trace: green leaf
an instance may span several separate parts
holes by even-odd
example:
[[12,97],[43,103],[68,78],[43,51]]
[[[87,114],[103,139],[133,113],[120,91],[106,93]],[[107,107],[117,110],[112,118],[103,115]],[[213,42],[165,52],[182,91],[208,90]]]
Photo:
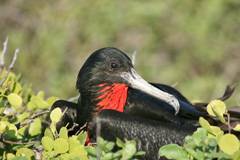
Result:
[[[116,160],[114,159],[119,159],[122,155],[122,150],[120,150],[116,152],[113,154],[113,159]],[[136,155],[136,154],[135,153],[135,155]]]
[[70,153],[71,151],[71,150],[75,148],[77,146],[81,145],[77,138],[78,137],[74,135],[68,138],[69,148]]
[[31,101],[36,107],[37,108],[45,109],[50,107],[50,105],[43,99],[41,94],[38,96],[33,96],[31,97]]
[[42,99],[44,99],[45,93],[43,91],[39,91],[37,94],[37,98],[38,97]]
[[62,127],[60,130],[59,135],[60,138],[68,139],[68,131],[66,127]]
[[169,158],[167,159],[183,160],[187,160],[188,158],[187,152],[181,147],[176,144],[168,144],[170,145],[166,145],[160,148],[159,152],[159,156]]
[[101,157],[101,160],[112,160],[113,158],[113,154],[114,153],[110,152],[105,154]]
[[185,147],[184,149],[185,149],[187,153],[193,157],[198,160],[204,160],[204,155],[198,153],[194,150],[194,146],[193,148],[189,147]]
[[14,124],[10,123],[8,123],[8,128],[9,130],[13,130],[17,132],[17,128]]
[[24,112],[24,113],[17,115],[17,117],[18,123],[19,123],[26,119],[30,116],[30,113],[28,112]]
[[236,151],[232,157],[233,160],[239,160],[240,158],[240,150],[237,151],[237,153]]
[[17,128],[16,130],[12,129],[7,129],[4,133],[3,135],[5,139],[10,140],[18,140],[19,138],[17,132]]
[[33,110],[37,108],[37,106],[33,101],[29,101],[27,104],[27,108],[30,110]]
[[217,117],[221,120],[221,122],[225,123],[226,122],[223,115],[227,112],[226,106],[224,102],[220,100],[214,100],[210,102],[207,106],[207,110],[208,114],[212,116]]
[[59,99],[58,97],[52,97],[54,96],[50,97],[45,101],[50,105],[48,106],[52,106],[55,101]]
[[134,155],[137,156],[142,156],[146,154],[145,151],[139,151]]
[[56,129],[56,123],[54,122],[53,121],[50,125],[51,132],[55,135],[57,130]]
[[[70,147],[69,153],[73,153],[78,156],[81,157],[82,160],[88,160],[87,154],[88,155],[87,151],[85,149],[84,145],[81,145],[78,141],[78,144],[73,144],[75,145],[71,144],[72,145],[74,146]],[[76,140],[77,142],[77,139]]]
[[31,149],[25,148],[21,148],[17,150],[16,155],[17,156],[23,156],[27,157],[28,160],[34,159],[32,158],[36,155],[34,153]]
[[38,118],[34,119],[34,120],[30,125],[29,129],[29,133],[31,136],[35,136],[40,134],[41,132],[42,126],[40,118]]
[[207,130],[203,128],[198,128],[197,131],[194,132],[192,136],[193,140],[197,146],[201,145],[201,142],[204,141],[204,140],[207,136]]
[[54,151],[58,154],[66,153],[69,149],[69,145],[67,140],[62,138],[59,138],[55,140],[53,144],[54,148]]
[[16,82],[13,92],[17,94],[21,92],[22,91],[22,87],[20,83]]
[[232,155],[239,150],[240,146],[238,138],[235,135],[231,134],[226,134],[224,135],[219,139],[218,144],[221,150],[225,153],[229,155]]
[[52,132],[49,128],[46,128],[44,132],[44,136],[51,138],[53,140],[54,140],[54,136]]
[[211,131],[211,126],[207,120],[202,117],[199,118],[199,123],[201,126],[202,127],[209,131],[210,129]]
[[132,158],[135,154],[137,152],[136,147],[136,142],[134,141],[126,141],[125,145],[122,151],[122,156],[121,160],[127,160]]
[[240,124],[238,124],[232,129],[235,131],[236,131],[240,132]]
[[28,128],[27,124],[26,126],[22,127],[18,129],[18,134],[22,136],[23,136],[27,135],[25,134]]
[[8,153],[6,154],[7,160],[10,160],[16,156],[12,153]]
[[81,132],[78,136],[77,140],[78,139],[81,145],[82,143],[84,145],[86,143],[87,137],[87,132]]
[[123,148],[125,144],[124,143],[121,139],[117,138],[116,143],[118,147]]
[[21,106],[22,104],[22,98],[18,95],[14,93],[12,93],[7,96],[8,101],[12,107],[13,106],[15,108],[17,108]]
[[49,138],[51,137],[45,136],[44,136],[41,141],[43,148],[47,151],[52,151],[53,147],[53,143],[54,143],[53,139]]
[[11,159],[12,160],[29,160],[27,157],[23,156],[17,156]]
[[0,133],[3,133],[6,129],[9,123],[10,122],[4,121],[0,121]]
[[63,114],[60,108],[58,107],[53,110],[52,111],[50,114],[50,119],[53,120],[51,121],[56,123],[59,122]]
[[211,126],[207,120],[206,120],[202,117],[199,118],[199,123],[201,126],[202,127],[212,134],[216,136],[224,134],[223,133],[223,132],[219,127],[215,126]]
[[96,155],[96,148],[95,148],[92,146],[86,146],[85,148],[88,154],[95,157]]
[[209,132],[215,135],[215,136],[222,135],[225,133],[220,129],[222,128],[215,126],[210,126],[210,128]]
[[115,145],[116,144],[112,142],[108,142],[105,146],[106,150],[106,152],[108,152],[112,150]]

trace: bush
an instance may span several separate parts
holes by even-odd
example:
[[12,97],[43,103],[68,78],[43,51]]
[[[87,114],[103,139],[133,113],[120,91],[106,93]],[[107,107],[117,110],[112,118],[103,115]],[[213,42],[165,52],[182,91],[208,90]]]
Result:
[[[47,159],[80,159],[84,160],[102,158],[100,159],[109,160],[113,159],[116,160],[125,160],[140,156],[144,154],[144,152],[137,152],[135,141],[131,141],[125,140],[124,142],[119,139],[115,142],[106,141],[99,137],[97,140],[97,145],[93,144],[89,146],[85,146],[87,135],[85,131],[75,135],[68,137],[68,131],[66,127],[62,127],[58,133],[56,130],[56,124],[61,118],[62,114],[63,114],[59,108],[55,108],[50,114],[51,124],[45,120],[50,107],[59,98],[53,97],[45,98],[43,90],[35,94],[29,85],[24,85],[21,81],[21,75],[16,75],[12,70],[17,53],[15,54],[12,63],[8,68],[2,63],[0,74],[0,132],[0,159],[15,160]],[[4,62],[4,57],[6,49],[6,45],[5,45],[2,58],[0,61]],[[112,151],[116,146],[120,149]],[[7,44],[6,40],[5,44]]]
[[[126,160],[135,158],[139,158],[145,153],[136,149],[136,142],[132,140],[127,140],[123,141],[119,139],[114,142],[107,141],[98,136],[97,140],[97,144],[93,144],[89,146],[85,146],[87,135],[85,131],[72,136],[68,136],[68,131],[66,127],[62,127],[58,133],[56,130],[56,123],[60,120],[63,113],[59,108],[55,108],[50,114],[51,123],[46,122],[46,115],[49,111],[50,106],[59,98],[53,97],[45,98],[43,90],[35,94],[29,85],[24,85],[21,81],[21,75],[16,75],[12,70],[15,61],[17,56],[17,49],[12,62],[8,68],[4,66],[4,57],[6,49],[6,41],[4,47],[0,60],[1,64],[0,73],[0,130],[0,159],[15,160],[48,159],[81,159],[85,160],[92,159],[94,160],[99,158],[105,160]],[[180,160],[193,159],[201,160],[210,159],[221,159],[219,160],[231,159],[238,160],[240,157],[240,143],[238,138],[230,132],[234,131],[240,131],[240,124],[235,124],[233,127],[230,122],[231,118],[225,105],[225,103],[219,100],[214,100],[207,106],[207,110],[210,116],[215,117],[221,122],[228,127],[228,132],[224,133],[219,127],[210,125],[208,121],[201,117],[199,120],[201,127],[190,136],[186,137],[183,146],[172,144],[166,145],[160,148],[159,155],[172,159]],[[116,146],[119,150],[115,150]]]
[[[213,100],[208,104],[207,109],[208,113],[210,116],[218,118],[220,122],[221,122],[228,127],[228,131],[226,134],[220,127],[216,126],[210,125],[208,121],[200,116],[199,122],[201,127],[190,136],[185,137],[185,140],[183,146],[175,145],[177,144],[172,144],[166,145],[160,148],[159,153],[160,156],[164,156],[170,159],[182,160],[191,159],[201,160],[210,159],[208,160],[215,159],[224,160],[229,159],[240,160],[240,141],[235,135],[230,133],[233,131],[240,132],[240,125],[236,123],[233,127],[230,121],[231,117],[227,110],[226,106],[224,102],[220,100]],[[226,122],[225,117],[228,117]]]

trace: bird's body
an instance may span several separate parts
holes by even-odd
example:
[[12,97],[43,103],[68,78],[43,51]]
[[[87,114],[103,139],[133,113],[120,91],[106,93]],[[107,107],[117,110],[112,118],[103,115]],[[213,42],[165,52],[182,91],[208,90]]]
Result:
[[[80,92],[80,96],[77,104],[69,103],[62,101],[52,106],[59,107],[63,110],[69,105],[70,113],[67,110],[64,120],[77,123],[81,126],[87,123],[87,129],[92,142],[96,137],[96,126],[100,124],[100,136],[109,140],[113,140],[117,137],[121,138],[134,139],[138,142],[138,149],[146,151],[145,159],[157,159],[158,149],[163,145],[171,143],[176,143],[181,144],[185,136],[192,133],[196,129],[198,118],[206,114],[199,111],[179,92],[170,86],[161,84],[149,83],[142,79],[136,72],[130,59],[126,54],[119,50],[114,48],[104,48],[94,52],[87,60],[79,72],[77,80],[77,88]],[[66,123],[61,122],[59,127]]]
[[[161,146],[172,143],[182,144],[185,136],[191,134],[196,128],[196,126],[190,125],[177,125],[170,122],[159,121],[148,119],[143,118],[138,116],[130,116],[126,113],[120,113],[112,110],[107,112],[106,110],[101,112],[98,116],[99,127],[101,132],[100,131],[100,136],[108,140],[115,141],[116,137],[122,139],[135,140],[137,143],[137,149],[146,152],[146,155],[140,159],[154,160],[158,158],[158,151]],[[96,122],[94,120],[94,127],[90,129],[92,134],[91,137],[95,140]]]

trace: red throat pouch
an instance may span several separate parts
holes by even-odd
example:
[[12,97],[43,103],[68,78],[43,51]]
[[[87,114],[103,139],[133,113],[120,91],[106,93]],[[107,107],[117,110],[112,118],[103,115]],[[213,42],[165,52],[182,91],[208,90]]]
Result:
[[97,98],[100,100],[97,105],[98,106],[100,110],[108,109],[113,110],[115,110],[119,112],[123,112],[124,111],[124,107],[127,99],[128,86],[125,84],[119,83],[115,83],[111,85],[100,84],[99,87],[103,87],[99,90],[100,96]]

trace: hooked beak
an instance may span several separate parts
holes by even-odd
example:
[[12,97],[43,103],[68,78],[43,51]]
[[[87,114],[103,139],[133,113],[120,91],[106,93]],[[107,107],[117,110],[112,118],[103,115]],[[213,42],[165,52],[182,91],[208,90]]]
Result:
[[131,72],[123,72],[121,75],[121,76],[132,88],[137,89],[152,96],[161,100],[164,101],[169,104],[173,107],[175,111],[175,115],[178,114],[180,107],[180,105],[178,99],[174,96],[157,88],[150,84],[146,81],[139,75],[138,75],[136,71],[135,71],[132,67]]

